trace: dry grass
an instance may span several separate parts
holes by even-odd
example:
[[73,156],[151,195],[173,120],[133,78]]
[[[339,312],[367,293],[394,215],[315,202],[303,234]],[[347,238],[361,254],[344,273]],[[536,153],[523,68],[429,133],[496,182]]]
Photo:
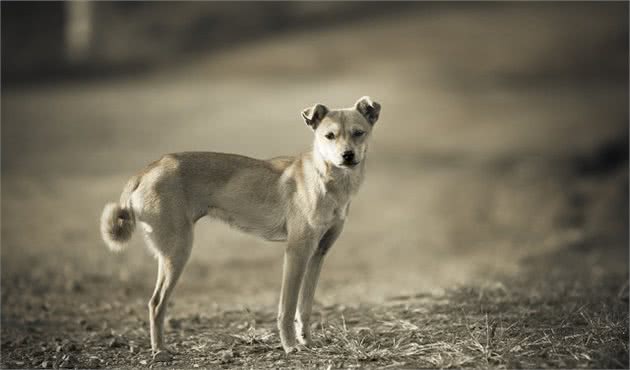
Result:
[[[152,363],[147,342],[147,324],[141,302],[130,307],[118,300],[81,307],[81,316],[71,316],[72,306],[66,306],[63,312],[55,312],[58,323],[48,322],[49,327],[37,326],[47,322],[44,318],[31,318],[24,321],[27,331],[3,315],[2,367],[133,367],[142,366],[188,368],[242,367],[253,368],[273,367],[372,368],[457,368],[461,367],[522,368],[628,368],[628,299],[624,276],[608,276],[601,279],[546,280],[533,278],[496,282],[490,285],[459,287],[439,296],[425,295],[398,297],[380,305],[339,306],[318,306],[313,322],[314,347],[286,356],[280,347],[275,325],[275,312],[272,307],[235,310],[219,310],[213,315],[200,314],[170,318],[167,335],[177,356],[171,363]],[[50,337],[45,333],[55,333],[55,325],[65,328],[56,336]],[[12,335],[21,328],[21,335]]]
[[[191,337],[195,323],[177,330],[182,350],[190,343],[197,343],[199,357],[172,364],[176,366],[216,366],[224,364],[249,367],[329,367],[336,368],[359,367],[420,367],[443,368],[466,367],[522,368],[628,368],[628,316],[627,299],[614,294],[615,286],[611,280],[584,287],[580,281],[569,287],[563,285],[549,286],[533,294],[531,287],[496,285],[490,288],[461,288],[440,296],[402,297],[385,305],[348,307],[339,306],[321,307],[313,326],[317,346],[287,357],[282,353],[274,327],[273,312],[232,312],[196,321],[204,322],[208,330]],[[583,292],[578,297],[572,294],[578,290]]]

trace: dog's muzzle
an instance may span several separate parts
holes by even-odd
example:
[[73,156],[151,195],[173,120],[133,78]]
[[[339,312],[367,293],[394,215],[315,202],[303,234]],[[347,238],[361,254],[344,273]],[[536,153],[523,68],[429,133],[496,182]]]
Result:
[[359,163],[355,160],[355,154],[353,151],[349,150],[344,152],[343,151],[342,156],[343,160],[342,165],[346,167],[350,167],[350,168],[355,166]]

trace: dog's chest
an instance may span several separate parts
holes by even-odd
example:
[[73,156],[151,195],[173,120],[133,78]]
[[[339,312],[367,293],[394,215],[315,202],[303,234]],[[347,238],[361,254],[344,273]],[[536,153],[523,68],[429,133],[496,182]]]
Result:
[[345,189],[341,190],[333,187],[328,187],[326,192],[318,193],[312,201],[309,207],[305,208],[308,210],[307,215],[309,222],[312,226],[326,228],[337,222],[346,218],[349,206],[350,198],[350,193]]
[[326,227],[346,218],[348,203],[346,202],[342,204],[338,203],[335,199],[325,198],[317,202],[313,211],[309,216],[309,223],[314,226]]

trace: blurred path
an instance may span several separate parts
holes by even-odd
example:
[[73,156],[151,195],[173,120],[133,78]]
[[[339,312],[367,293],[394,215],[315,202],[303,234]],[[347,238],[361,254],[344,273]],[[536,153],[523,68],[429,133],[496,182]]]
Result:
[[[398,295],[440,290],[457,284],[486,281],[499,274],[518,274],[521,257],[541,255],[571,245],[605,239],[609,245],[627,245],[627,163],[601,174],[586,175],[578,170],[611,145],[627,150],[627,110],[627,60],[612,47],[627,40],[627,21],[593,4],[577,4],[570,9],[518,6],[414,13],[273,38],[232,48],[150,76],[2,91],[2,276],[4,308],[19,303],[9,298],[18,291],[42,294],[80,289],[131,290],[130,299],[148,300],[154,279],[155,263],[137,237],[125,254],[111,255],[99,238],[98,221],[104,203],[118,198],[124,182],[135,172],[164,153],[185,150],[231,151],[262,158],[301,151],[309,145],[311,134],[298,116],[302,108],[318,102],[345,107],[363,95],[370,95],[383,105],[383,115],[376,129],[365,186],[354,203],[347,229],[326,261],[318,296],[321,303],[371,302]],[[211,304],[274,305],[279,287],[282,246],[264,242],[204,219],[197,228],[193,257],[177,289],[176,310],[191,310]],[[600,263],[599,268],[626,271],[628,262],[616,254]]]

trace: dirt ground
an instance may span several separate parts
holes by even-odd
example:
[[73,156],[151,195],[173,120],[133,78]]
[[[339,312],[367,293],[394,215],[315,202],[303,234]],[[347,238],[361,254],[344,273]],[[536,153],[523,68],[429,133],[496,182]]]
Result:
[[[300,110],[318,101],[333,106],[349,106],[361,95],[370,95],[384,106],[370,152],[366,181],[353,205],[346,229],[326,260],[316,298],[315,349],[287,357],[280,348],[274,322],[281,272],[282,246],[249,236],[207,219],[198,222],[194,250],[169,309],[167,340],[178,355],[168,367],[385,367],[628,367],[628,142],[627,3],[625,12],[588,3],[560,9],[531,6],[415,11],[321,29],[271,37],[226,49],[156,73],[102,80],[2,89],[2,360],[2,368],[76,367],[81,368],[154,366],[150,354],[146,305],[155,280],[156,264],[138,236],[123,254],[110,254],[99,236],[99,217],[104,203],[117,199],[127,178],[163,153],[188,150],[235,152],[260,158],[300,152],[310,144],[310,133],[299,117]],[[620,43],[627,47],[619,54],[614,47]]]

